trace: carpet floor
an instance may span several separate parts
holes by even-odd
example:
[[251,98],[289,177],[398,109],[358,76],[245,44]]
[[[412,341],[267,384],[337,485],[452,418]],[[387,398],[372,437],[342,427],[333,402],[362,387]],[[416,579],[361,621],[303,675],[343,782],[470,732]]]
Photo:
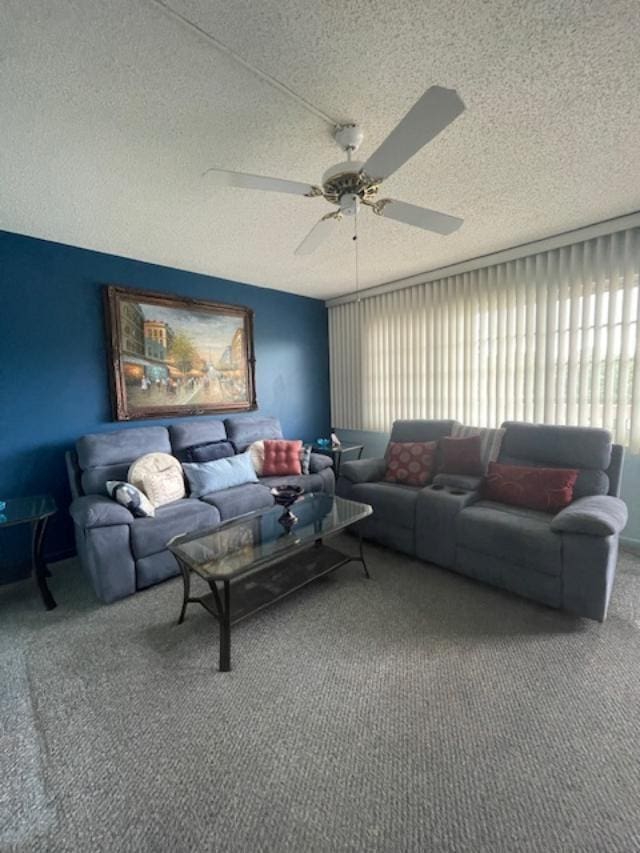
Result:
[[[232,673],[217,673],[217,624],[203,609],[193,604],[182,627],[175,624],[181,599],[181,581],[176,579],[110,606],[98,605],[74,560],[54,565],[51,586],[60,606],[51,613],[44,612],[29,581],[0,588],[0,851],[209,851],[307,853],[326,851],[486,853],[603,851],[629,853],[640,848],[640,558],[622,554],[610,615],[603,625],[571,617],[375,546],[367,546],[371,581],[353,563],[236,627],[232,634]],[[353,539],[340,537],[339,546],[355,552]]]

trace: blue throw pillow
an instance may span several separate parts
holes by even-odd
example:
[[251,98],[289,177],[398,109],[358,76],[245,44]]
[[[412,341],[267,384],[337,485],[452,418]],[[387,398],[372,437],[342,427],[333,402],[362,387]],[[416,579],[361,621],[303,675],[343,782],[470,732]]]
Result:
[[188,449],[184,461],[188,463],[200,463],[212,461],[233,456],[235,455],[235,450],[231,442],[225,441],[210,443],[194,446]]
[[196,498],[214,492],[248,483],[257,483],[258,479],[252,462],[249,453],[246,452],[235,456],[202,463],[183,463],[183,467],[190,486],[190,496]]

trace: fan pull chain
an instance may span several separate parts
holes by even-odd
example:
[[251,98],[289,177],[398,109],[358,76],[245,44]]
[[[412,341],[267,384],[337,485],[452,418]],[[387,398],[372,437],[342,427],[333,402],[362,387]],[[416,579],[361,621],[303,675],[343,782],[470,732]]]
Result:
[[353,240],[355,244],[355,279],[356,287],[355,291],[356,295],[356,303],[360,303],[359,288],[359,260],[358,237],[358,208],[356,204],[356,208],[354,216],[354,233]]

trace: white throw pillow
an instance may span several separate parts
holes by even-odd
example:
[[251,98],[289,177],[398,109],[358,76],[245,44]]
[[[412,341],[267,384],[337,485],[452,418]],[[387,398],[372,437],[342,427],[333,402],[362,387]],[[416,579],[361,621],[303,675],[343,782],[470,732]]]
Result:
[[144,484],[146,493],[154,507],[158,507],[184,498],[186,493],[184,479],[181,472],[177,472],[172,468],[166,471],[162,471],[153,473],[146,473],[144,480]]
[[262,476],[264,464],[264,440],[258,440],[260,441],[253,442],[247,449],[257,476]]
[[169,454],[159,452],[146,454],[139,458],[130,466],[127,479],[133,485],[145,493],[155,507],[183,498],[186,494],[183,471],[180,462],[174,457]]

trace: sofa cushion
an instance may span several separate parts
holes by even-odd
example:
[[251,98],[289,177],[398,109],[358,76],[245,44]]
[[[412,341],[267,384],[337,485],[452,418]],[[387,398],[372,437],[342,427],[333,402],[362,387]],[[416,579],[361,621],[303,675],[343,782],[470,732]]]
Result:
[[215,526],[220,523],[220,514],[215,507],[194,499],[186,498],[157,508],[154,518],[136,518],[131,526],[131,546],[133,554],[136,559],[160,552],[166,548],[169,541],[176,536]]
[[482,484],[482,477],[456,474],[450,474],[442,473],[437,475],[433,479],[432,487],[439,486],[468,491],[475,491],[479,490]]
[[562,537],[551,529],[552,516],[547,513],[483,500],[461,511],[456,518],[456,539],[458,544],[470,550],[494,556],[529,569],[551,575],[559,575],[561,571],[561,557]]
[[195,445],[176,452],[176,457],[183,463],[197,463],[213,461],[222,458],[227,458],[236,454],[233,444],[229,441],[225,440]]
[[503,456],[528,460],[545,465],[569,468],[594,469],[606,470],[610,464],[611,454],[611,435],[607,430],[594,428],[550,425],[539,425],[511,422],[506,422],[502,425],[505,429],[499,461],[503,461]]
[[257,483],[257,477],[249,453],[245,453],[204,463],[185,463],[183,467],[189,483],[191,496],[197,498],[219,490],[223,490],[250,483]]
[[300,452],[301,472],[304,475],[308,475],[310,472],[310,466],[312,450],[312,445],[308,444],[303,444],[302,448]]
[[260,483],[250,483],[219,491],[203,496],[202,501],[217,508],[223,521],[255,511],[272,507],[275,503],[268,487]]
[[118,481],[108,481],[106,485],[107,491],[110,497],[130,511],[134,517],[153,517],[155,514],[155,508],[145,493],[128,482]]
[[184,497],[186,493],[185,489],[184,476],[180,463],[172,454],[154,452],[143,455],[132,464],[128,472],[127,480],[146,494],[153,505],[158,506],[171,503]]
[[455,423],[451,434],[453,438],[464,438],[477,435],[480,439],[480,452],[482,467],[482,473],[486,472],[489,462],[498,460],[505,431],[503,428],[483,428],[464,425]]
[[393,423],[390,441],[395,442],[426,442],[437,441],[442,437],[450,435],[453,427],[458,422],[454,420],[424,420],[412,419],[410,420],[397,420]]
[[[159,426],[127,429],[121,429],[110,432],[84,435],[76,443],[79,465],[83,470],[100,466],[120,465],[124,463],[130,463],[146,453],[153,452],[171,453],[171,446],[169,440],[169,434],[166,428]],[[118,477],[110,477],[107,479],[118,479]]]
[[413,530],[415,525],[415,512],[417,497],[422,487],[411,486],[393,483],[379,482],[375,483],[352,483],[350,496],[353,500],[372,505],[374,513],[374,522],[376,516],[381,520],[392,525]]
[[85,495],[108,495],[107,482],[112,481],[127,481],[128,472],[130,465],[129,461],[124,463],[89,468],[81,473],[80,479],[82,490]]
[[225,419],[224,423],[228,438],[232,441],[238,452],[244,452],[250,444],[261,439],[279,439],[283,438],[280,422],[276,418],[249,416],[244,417],[233,417]]
[[478,476],[485,472],[481,457],[481,438],[478,434],[464,437],[444,437],[439,441],[440,459],[439,469],[440,473]]
[[400,483],[411,486],[425,486],[431,478],[434,471],[437,442],[395,442],[391,441],[388,446],[387,453],[387,465],[384,477],[385,482]]
[[173,424],[169,427],[169,433],[171,445],[175,454],[180,458],[180,453],[188,448],[199,445],[225,441],[227,437],[225,426],[221,420],[211,419],[200,419],[195,421]]
[[298,475],[302,474],[301,461],[302,440],[284,440],[264,440],[264,457],[262,469],[262,475],[267,476]]
[[574,469],[513,466],[491,462],[483,484],[483,495],[486,499],[547,512],[555,513],[569,504],[573,497],[573,489],[579,472]]

